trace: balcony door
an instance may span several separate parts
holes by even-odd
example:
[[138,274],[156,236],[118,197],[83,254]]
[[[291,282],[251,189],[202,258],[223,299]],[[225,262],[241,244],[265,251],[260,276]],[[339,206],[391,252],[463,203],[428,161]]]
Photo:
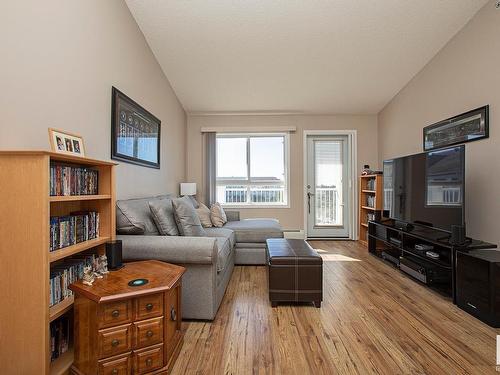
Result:
[[345,135],[326,136],[320,135],[309,135],[306,140],[307,154],[307,163],[305,195],[306,202],[307,232],[307,238],[349,238],[351,234],[351,213],[350,170],[351,163],[349,159],[351,155],[349,137]]

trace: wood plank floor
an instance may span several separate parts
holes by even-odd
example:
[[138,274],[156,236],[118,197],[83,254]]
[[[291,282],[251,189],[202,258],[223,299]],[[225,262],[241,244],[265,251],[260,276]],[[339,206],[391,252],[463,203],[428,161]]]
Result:
[[315,241],[310,244],[320,252],[324,260],[324,301],[321,309],[306,305],[281,305],[274,309],[270,307],[267,294],[266,268],[253,266],[236,267],[218,314],[213,322],[185,322],[185,343],[171,374],[382,374],[482,374],[495,373],[496,353],[496,336],[500,331],[491,328],[462,311],[449,300],[410,279],[394,268],[367,254],[367,250],[356,242],[344,241]]

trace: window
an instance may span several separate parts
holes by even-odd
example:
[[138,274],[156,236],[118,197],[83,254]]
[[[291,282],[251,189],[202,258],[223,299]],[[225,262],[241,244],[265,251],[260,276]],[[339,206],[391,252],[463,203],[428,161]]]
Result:
[[257,134],[253,135],[241,134],[217,134],[217,146],[217,200],[225,205],[244,206],[272,206],[287,205],[288,196],[287,175],[287,152],[288,136],[284,134]]

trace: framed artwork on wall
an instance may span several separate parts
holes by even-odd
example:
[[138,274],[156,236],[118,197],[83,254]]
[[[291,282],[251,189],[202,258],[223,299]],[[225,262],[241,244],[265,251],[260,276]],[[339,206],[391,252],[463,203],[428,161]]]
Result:
[[49,138],[51,149],[54,152],[74,155],[75,156],[85,156],[85,149],[84,145],[83,138],[79,135],[56,129],[50,128],[48,130],[49,134]]
[[448,146],[469,142],[482,139],[489,137],[489,105],[487,105],[436,123],[428,126],[423,129],[423,147],[425,151],[441,148]]
[[160,169],[160,131],[161,121],[137,103],[114,87],[112,88],[111,151],[111,158],[117,160],[153,168]]

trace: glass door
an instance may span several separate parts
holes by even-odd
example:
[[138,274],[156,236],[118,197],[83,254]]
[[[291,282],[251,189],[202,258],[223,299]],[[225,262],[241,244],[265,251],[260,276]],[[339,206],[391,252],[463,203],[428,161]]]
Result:
[[307,136],[307,179],[306,183],[307,221],[307,233],[309,238],[317,237],[332,238],[348,238],[350,234],[349,183],[349,163],[348,159],[349,149],[348,136]]

